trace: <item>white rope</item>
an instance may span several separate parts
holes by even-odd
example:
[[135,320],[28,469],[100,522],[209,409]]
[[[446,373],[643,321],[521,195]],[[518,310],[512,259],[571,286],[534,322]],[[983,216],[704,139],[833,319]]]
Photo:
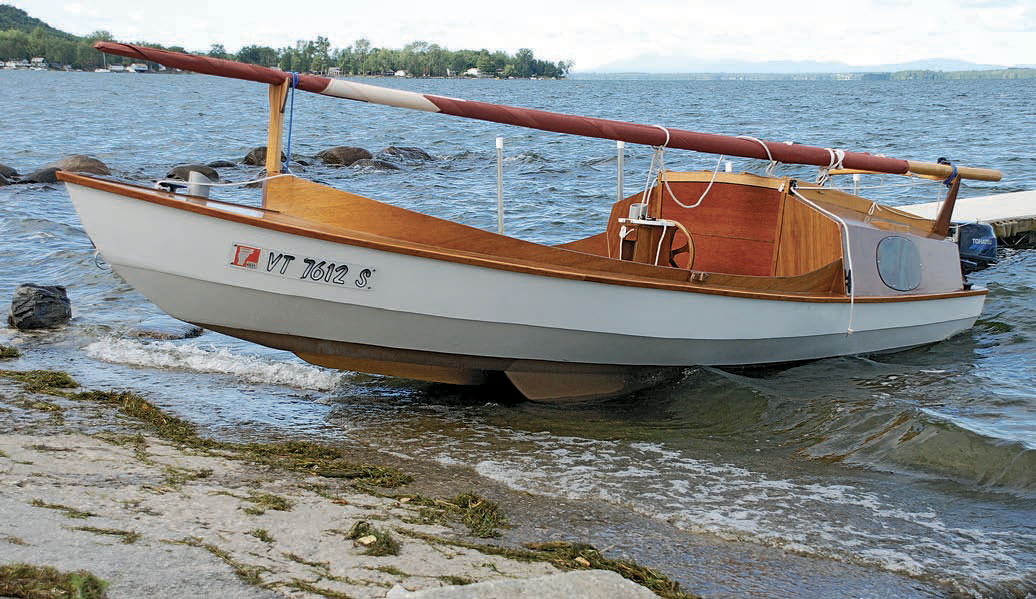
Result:
[[824,148],[828,151],[830,158],[828,167],[820,167],[817,178],[816,183],[821,186],[825,185],[829,179],[830,175],[830,170],[843,168],[842,164],[845,156],[845,151],[840,149]]
[[692,209],[698,207],[708,194],[716,179],[720,167],[725,156],[721,155],[714,170],[710,179],[709,183],[699,198],[695,203],[688,205],[682,203],[677,198],[669,185],[668,179],[665,176],[664,161],[660,170],[662,176],[662,181],[672,201],[684,209]]
[[846,256],[850,298],[849,320],[846,334],[849,335],[853,333],[855,298],[856,285],[853,276],[852,258],[848,227],[844,220],[835,214],[825,209],[799,193],[798,189],[791,187],[791,193],[815,209],[838,222],[843,235],[843,239]]
[[[651,182],[653,178],[655,165],[656,161],[660,156],[663,150],[661,147],[657,147],[653,153],[651,162],[647,173],[647,177],[644,190],[642,196],[641,205],[646,207],[648,202],[647,196],[651,186]],[[646,210],[642,210],[641,214],[647,213]]]
[[663,126],[659,125],[652,125],[664,131],[666,135],[666,139],[664,143],[660,147],[664,148],[667,147],[670,141],[671,137],[669,129]]
[[658,267],[658,262],[660,255],[660,251],[664,241],[666,232],[668,227],[668,223],[664,221],[662,223],[662,232],[659,239],[656,251],[656,257],[655,255],[654,265]]
[[773,176],[778,162],[773,159],[771,152],[767,144],[760,139],[751,136],[741,135],[736,138],[758,142],[763,147],[767,155],[769,163],[765,170],[766,176],[771,177]]
[[156,187],[162,184],[170,184],[178,186],[197,185],[212,187],[227,187],[244,186],[262,182],[282,177],[293,176],[291,173],[281,173],[276,175],[264,177],[248,181],[223,183],[209,182],[185,181],[177,179],[165,179],[156,181]]

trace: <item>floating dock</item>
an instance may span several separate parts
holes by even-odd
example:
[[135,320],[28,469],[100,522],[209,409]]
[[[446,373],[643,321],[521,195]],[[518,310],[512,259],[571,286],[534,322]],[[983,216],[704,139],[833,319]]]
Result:
[[[1000,243],[1009,247],[1023,247],[1036,248],[1036,190],[957,199],[954,207],[953,222],[977,222],[991,225]],[[935,219],[942,202],[932,202],[896,207],[902,210],[930,219]]]

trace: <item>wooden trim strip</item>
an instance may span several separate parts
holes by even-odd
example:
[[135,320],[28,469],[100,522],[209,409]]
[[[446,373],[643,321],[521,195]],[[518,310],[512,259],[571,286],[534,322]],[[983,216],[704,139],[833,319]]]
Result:
[[[113,181],[59,171],[56,176],[62,181],[172,208],[275,231],[342,244],[430,259],[529,274],[597,283],[765,300],[823,303],[849,303],[849,297],[805,295],[695,286],[688,282],[663,281],[643,276],[618,274],[599,271],[560,269],[551,265],[514,259],[506,261],[487,255],[457,250],[447,250],[338,227],[329,227],[270,211],[262,211],[263,217],[255,217],[210,207],[204,204],[207,200],[190,199],[132,184]],[[986,294],[985,288],[928,295],[910,295],[887,297],[855,297],[856,303],[874,303],[944,299]],[[227,204],[253,210],[260,210],[250,207]]]

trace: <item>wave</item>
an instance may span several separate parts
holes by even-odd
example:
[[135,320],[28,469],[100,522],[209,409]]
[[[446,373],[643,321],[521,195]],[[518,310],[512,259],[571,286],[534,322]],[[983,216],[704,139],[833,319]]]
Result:
[[217,348],[196,343],[175,343],[167,341],[149,341],[109,337],[89,344],[83,349],[88,356],[102,361],[150,368],[183,370],[202,373],[230,375],[253,383],[282,385],[304,389],[327,391],[338,387],[350,379],[349,373],[327,370],[306,364],[285,362],[261,357],[238,354],[224,348]]

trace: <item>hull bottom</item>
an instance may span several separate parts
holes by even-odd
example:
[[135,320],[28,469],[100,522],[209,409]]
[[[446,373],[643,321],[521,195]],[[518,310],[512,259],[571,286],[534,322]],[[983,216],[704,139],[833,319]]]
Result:
[[262,345],[292,352],[305,361],[323,367],[386,375],[435,382],[462,385],[479,385],[488,382],[495,373],[503,373],[526,399],[548,402],[579,402],[612,397],[652,386],[677,377],[683,369],[678,367],[625,366],[507,359],[391,348],[235,328],[196,322],[199,326],[224,334]]

